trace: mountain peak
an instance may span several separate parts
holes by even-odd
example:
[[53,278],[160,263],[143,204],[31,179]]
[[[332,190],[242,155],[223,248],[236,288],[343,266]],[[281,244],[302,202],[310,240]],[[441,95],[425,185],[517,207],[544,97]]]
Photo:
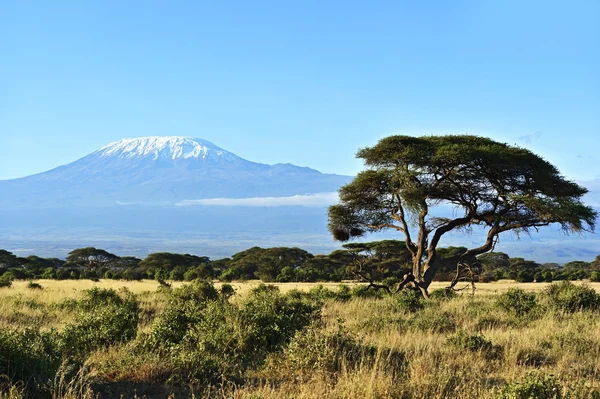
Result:
[[238,158],[233,154],[228,152],[208,141],[196,138],[179,136],[146,136],[148,137],[128,138],[122,139],[111,143],[99,149],[96,154],[102,157],[114,157],[124,159],[138,158],[163,159],[187,159],[191,158],[200,159],[217,159]]

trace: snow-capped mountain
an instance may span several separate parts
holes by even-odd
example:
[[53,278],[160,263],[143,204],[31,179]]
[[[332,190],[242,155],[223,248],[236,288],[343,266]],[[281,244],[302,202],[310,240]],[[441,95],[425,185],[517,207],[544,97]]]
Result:
[[220,148],[212,143],[205,140],[188,137],[168,136],[165,137],[157,136],[123,139],[109,144],[101,148],[97,151],[101,157],[115,157],[127,159],[148,157],[154,160],[163,159],[186,159],[191,158],[215,161],[225,160],[229,161],[233,161],[240,158],[235,155]]
[[328,192],[333,192],[348,181],[350,177],[328,174],[323,174],[313,169],[287,164],[270,165],[248,161],[205,140],[188,137],[144,137],[120,140],[109,144],[75,162],[38,174],[18,179],[0,181],[0,192],[7,193],[0,198],[0,205],[11,207],[101,206],[125,203],[163,204],[172,202],[216,198],[275,197]]

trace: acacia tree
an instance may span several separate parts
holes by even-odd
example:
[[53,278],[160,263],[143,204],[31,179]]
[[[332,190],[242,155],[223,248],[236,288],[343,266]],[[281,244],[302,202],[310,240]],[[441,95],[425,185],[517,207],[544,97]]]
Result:
[[68,255],[65,262],[69,265],[74,265],[89,268],[89,269],[98,268],[106,266],[111,262],[119,258],[117,256],[102,249],[98,249],[94,247],[86,247],[72,250]]
[[[359,150],[357,157],[363,159],[366,167],[354,180],[340,189],[340,204],[329,207],[329,229],[336,240],[345,241],[373,232],[390,229],[403,233],[406,246],[412,257],[412,273],[407,274],[395,291],[410,286],[420,289],[425,297],[436,272],[437,247],[443,235],[454,230],[482,226],[488,233],[481,246],[468,249],[455,256],[457,264],[493,249],[501,232],[512,231],[519,233],[556,223],[567,233],[594,230],[597,214],[592,208],[583,204],[580,199],[588,190],[564,178],[555,167],[540,157],[525,149],[497,142],[488,138],[468,135],[418,137],[393,136],[382,139],[377,145]],[[451,205],[458,216],[450,218],[431,214],[438,205]]]

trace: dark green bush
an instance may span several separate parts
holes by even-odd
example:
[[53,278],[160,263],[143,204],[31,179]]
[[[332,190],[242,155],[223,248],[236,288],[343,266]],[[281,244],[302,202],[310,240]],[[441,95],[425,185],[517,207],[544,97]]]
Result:
[[310,289],[308,293],[311,298],[315,300],[323,302],[329,300],[333,300],[337,298],[337,294],[336,292],[324,287],[324,286],[320,284]]
[[7,287],[11,287],[13,279],[8,276],[7,277],[8,272],[1,277],[0,278],[0,288]]
[[[351,335],[340,325],[335,333],[328,333],[314,325],[297,333],[286,347],[281,357],[269,366],[276,371],[283,362],[285,369],[292,372],[292,376],[296,378],[307,376],[314,373],[324,373],[330,376],[334,376],[344,368],[351,370],[359,366],[373,367],[378,355],[378,349],[371,345],[366,345]],[[382,348],[379,353],[379,357],[387,372],[398,375],[402,372],[406,364],[406,359],[404,353],[398,351]]]
[[0,330],[0,375],[6,375],[12,384],[19,383],[23,384],[27,397],[47,397],[52,382],[61,363],[61,358],[56,331],[44,333],[29,329],[22,331],[16,331]]
[[296,295],[282,295],[276,287],[262,284],[251,291],[244,301],[232,304],[215,290],[210,282],[198,281],[193,284],[172,291],[170,300],[165,310],[156,320],[151,332],[139,337],[133,350],[158,352],[163,354],[174,368],[170,378],[174,382],[183,382],[197,384],[215,384],[221,382],[223,378],[234,382],[242,380],[245,369],[259,367],[269,353],[280,349],[300,330],[312,322],[319,314],[320,307]]
[[562,399],[567,397],[563,395],[563,388],[557,379],[553,375],[534,372],[528,372],[521,380],[515,381],[507,384],[497,395],[497,399],[529,399],[533,398],[540,399]]
[[336,293],[336,299],[342,302],[344,302],[350,300],[352,296],[352,294],[351,290],[349,286],[344,284],[338,284],[338,289]]
[[41,285],[38,283],[32,282],[34,281],[29,281],[28,285],[27,283],[27,288],[32,289],[39,289],[39,290],[43,289]]
[[403,289],[397,293],[395,297],[396,301],[400,308],[406,311],[411,312],[415,312],[424,308],[425,306],[425,301],[420,291],[415,290],[411,289]]
[[501,356],[503,352],[502,346],[493,344],[490,340],[479,334],[470,334],[462,330],[447,338],[447,343],[460,349],[464,349],[473,352],[482,352],[486,357],[493,358],[497,358]]
[[457,325],[454,315],[448,312],[441,312],[437,311],[433,312],[419,312],[410,324],[412,328],[422,331],[441,333],[456,331]]
[[78,355],[84,355],[96,349],[109,346],[116,343],[129,341],[136,336],[139,316],[139,306],[134,296],[127,290],[123,290],[123,296],[119,295],[115,290],[95,288],[85,291],[83,299],[77,303],[77,312],[74,322],[66,325],[61,335],[61,341],[66,352]]
[[381,289],[368,288],[368,286],[361,285],[357,285],[351,288],[351,296],[358,298],[382,298],[388,294],[387,290]]
[[538,306],[535,293],[525,291],[519,288],[509,288],[506,292],[500,294],[497,300],[497,305],[504,310],[516,316],[520,317],[528,314],[537,308]]
[[225,299],[227,299],[235,295],[235,290],[231,284],[230,284],[225,283],[221,285],[219,292],[221,296]]
[[441,300],[448,300],[456,298],[458,296],[456,292],[455,291],[451,289],[440,288],[438,289],[432,290],[429,294],[430,299]]
[[597,310],[600,306],[600,297],[595,290],[585,285],[576,285],[567,281],[564,281],[560,283],[554,283],[547,287],[545,294],[549,304],[553,308],[557,310],[571,313],[582,310]]

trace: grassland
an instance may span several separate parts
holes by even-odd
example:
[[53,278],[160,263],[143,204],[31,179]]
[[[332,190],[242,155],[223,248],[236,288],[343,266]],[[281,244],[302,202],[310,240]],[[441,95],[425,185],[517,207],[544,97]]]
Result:
[[[86,333],[88,326],[106,327],[102,324],[89,324],[88,316],[96,313],[110,319],[112,311],[103,314],[101,308],[83,307],[87,290],[95,288],[116,290],[123,299],[122,307],[135,302],[135,333],[129,338],[95,346],[78,339],[69,341],[86,349],[65,356],[63,351],[55,374],[40,391],[30,391],[32,380],[0,379],[1,398],[39,397],[73,398],[112,397],[162,397],[313,398],[600,398],[600,302],[593,292],[569,289],[553,294],[549,283],[520,284],[508,281],[478,284],[474,296],[466,291],[456,297],[424,301],[409,295],[368,297],[355,288],[340,295],[337,284],[276,284],[280,293],[256,290],[260,282],[234,283],[235,295],[227,301],[237,305],[223,305],[224,299],[214,299],[190,312],[189,307],[203,298],[182,291],[182,283],[174,283],[172,289],[160,288],[156,281],[131,282],[104,280],[99,282],[39,280],[42,289],[28,288],[28,282],[14,282],[12,287],[0,289],[0,331],[35,331],[64,341],[70,330]],[[184,327],[184,338],[168,346],[152,337],[164,337],[164,326],[173,329],[172,313],[198,319]],[[277,317],[291,309],[297,314],[321,310],[302,322]],[[233,360],[241,350],[254,355]],[[600,293],[600,282],[586,285]],[[27,362],[34,358],[26,347]],[[257,323],[255,314],[263,316]],[[433,289],[446,285],[439,282]]]

